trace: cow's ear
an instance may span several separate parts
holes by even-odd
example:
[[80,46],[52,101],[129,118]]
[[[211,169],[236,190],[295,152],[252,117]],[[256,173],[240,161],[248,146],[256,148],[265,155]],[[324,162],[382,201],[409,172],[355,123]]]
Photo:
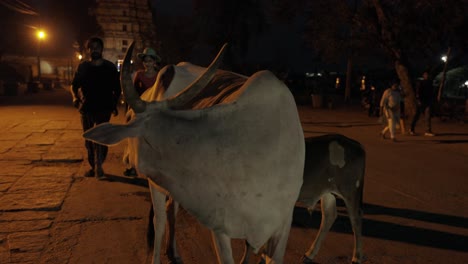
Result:
[[104,123],[97,126],[86,131],[82,136],[86,139],[106,146],[114,145],[125,139],[129,137],[135,137],[138,129],[133,129],[133,127],[128,125],[119,125],[108,123]]

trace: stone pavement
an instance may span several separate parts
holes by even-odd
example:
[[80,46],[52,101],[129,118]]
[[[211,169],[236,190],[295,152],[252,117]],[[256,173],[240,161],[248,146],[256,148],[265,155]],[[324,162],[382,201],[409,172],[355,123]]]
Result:
[[[92,245],[79,245],[77,233],[82,232],[79,225],[88,224],[87,231],[83,236],[89,236],[88,241],[92,241],[92,237],[100,234],[110,236],[115,234],[104,231],[98,221],[103,219],[111,221],[115,228],[134,235],[136,227],[140,233],[144,233],[146,212],[142,208],[149,203],[148,193],[144,182],[133,182],[134,186],[110,197],[106,197],[106,190],[124,188],[116,184],[111,186],[81,176],[87,167],[83,160],[85,153],[78,113],[70,106],[68,94],[62,90],[52,90],[21,98],[0,98],[0,263],[105,263],[86,259],[85,252],[71,260],[73,247],[80,247],[79,252],[93,251]],[[306,136],[336,132],[337,128],[366,145],[367,149],[394,149],[394,144],[388,141],[382,142],[378,135],[380,127],[375,118],[368,118],[360,108],[314,109],[303,105],[299,109]],[[468,140],[468,125],[438,122],[434,120],[435,132],[442,131],[436,141],[462,144],[453,149],[455,155],[466,155],[466,144]],[[124,168],[120,162],[122,147],[110,148],[109,161],[103,167],[114,181],[126,182],[125,177],[119,177]],[[400,144],[419,141],[427,142],[428,138],[403,136],[399,135]],[[145,252],[122,252],[139,259]],[[119,203],[120,209],[106,208],[106,203]],[[103,202],[93,208],[88,205],[94,201]],[[126,232],[122,227],[130,225],[133,229]],[[112,121],[122,122],[123,114]],[[101,193],[96,193],[94,188],[100,188]],[[355,129],[347,131],[351,126]]]
[[[63,212],[64,201],[69,196],[73,186],[84,179],[82,175],[86,165],[83,161],[85,154],[84,144],[78,112],[69,105],[70,98],[66,90],[52,90],[30,95],[23,95],[16,97],[0,97],[0,212],[0,263],[52,263],[43,253],[48,248],[57,244],[53,239],[53,232],[60,228],[58,218]],[[114,155],[122,149],[112,149],[109,156],[116,164],[120,164]],[[62,260],[55,259],[54,263],[67,263],[66,257]],[[83,222],[85,217],[74,219],[78,222]]]
[[36,263],[49,241],[50,235],[50,230],[59,211],[81,165],[83,158],[81,133],[79,123],[70,115],[56,119],[45,115],[41,115],[31,111],[29,115],[21,111],[31,106],[15,105],[4,106],[5,101],[19,99],[4,97],[0,106],[1,117],[0,122],[0,153],[1,157],[0,162],[0,263]]

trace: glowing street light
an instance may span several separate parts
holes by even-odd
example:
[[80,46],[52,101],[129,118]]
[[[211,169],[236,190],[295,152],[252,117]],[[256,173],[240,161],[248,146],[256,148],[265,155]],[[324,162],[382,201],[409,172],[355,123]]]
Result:
[[38,38],[37,54],[37,58],[38,76],[38,80],[40,83],[41,79],[41,73],[40,56],[40,52],[41,42],[46,36],[45,32],[42,30],[38,30],[36,33],[37,38]]
[[443,62],[447,62],[447,56],[445,55],[444,54],[441,58],[441,59]]
[[40,30],[37,32],[37,36],[39,40],[45,39],[45,35],[46,36],[44,31]]

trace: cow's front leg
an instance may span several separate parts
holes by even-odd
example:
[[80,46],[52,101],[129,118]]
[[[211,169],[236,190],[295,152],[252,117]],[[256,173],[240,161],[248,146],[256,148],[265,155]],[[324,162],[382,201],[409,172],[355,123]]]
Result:
[[154,211],[153,224],[155,232],[153,254],[153,259],[152,264],[161,264],[161,258],[160,253],[162,244],[162,240],[164,233],[166,222],[165,207],[166,195],[158,191],[153,185],[150,181],[149,187],[150,185],[150,190],[152,201],[153,209]]
[[234,260],[232,254],[231,239],[226,235],[222,233],[219,233],[212,231],[212,237],[218,261],[218,263],[223,264],[234,264]]
[[169,260],[169,264],[184,264],[177,250],[177,246],[175,236],[175,228],[176,218],[178,210],[179,204],[174,201],[172,197],[168,196],[166,203],[167,226],[166,233],[166,247],[165,252]]
[[[240,264],[249,264],[250,256],[253,255],[253,249],[246,240],[245,242],[244,253],[242,259],[241,258]],[[261,257],[256,264],[266,264],[266,260],[265,257],[266,257],[263,253]]]
[[292,220],[292,211],[291,209],[290,217],[284,220],[283,224],[274,234],[268,241],[266,247],[266,254],[261,255],[265,264],[282,264],[285,252],[290,231]]
[[244,253],[242,258],[240,262],[240,264],[247,264],[249,263],[249,259],[252,254],[253,251],[251,247],[248,243],[249,242],[245,241],[244,246]]

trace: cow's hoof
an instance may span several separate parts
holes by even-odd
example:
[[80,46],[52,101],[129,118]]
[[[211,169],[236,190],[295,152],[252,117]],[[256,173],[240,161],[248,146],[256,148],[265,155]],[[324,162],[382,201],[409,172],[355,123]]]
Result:
[[317,264],[317,262],[315,262],[307,257],[307,256],[304,255],[301,259],[301,263],[304,264]]

